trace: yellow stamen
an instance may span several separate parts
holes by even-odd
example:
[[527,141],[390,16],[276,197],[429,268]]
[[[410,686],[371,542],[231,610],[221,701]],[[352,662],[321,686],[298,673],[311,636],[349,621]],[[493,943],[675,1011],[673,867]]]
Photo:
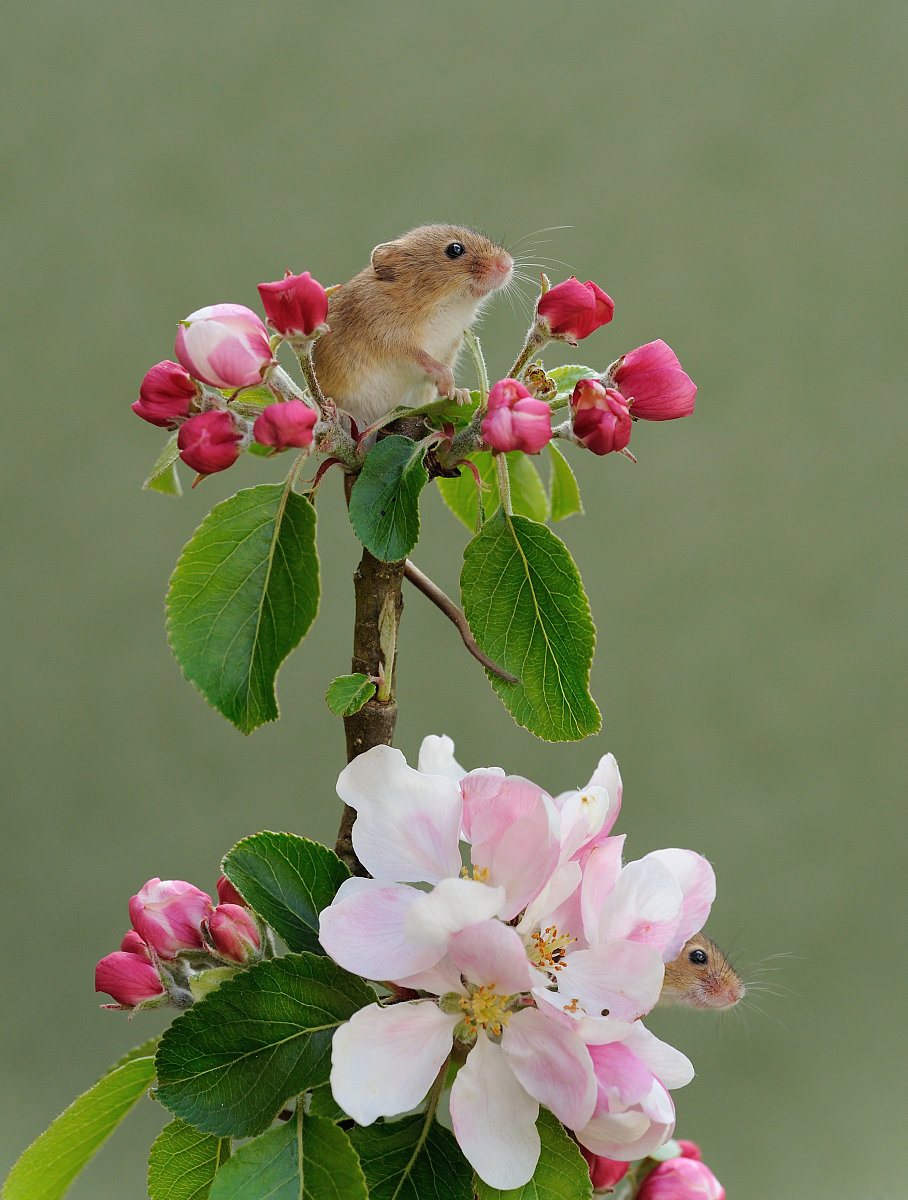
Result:
[[560,934],[555,926],[549,926],[544,932],[537,931],[532,934],[532,946],[528,952],[528,957],[533,964],[545,971],[558,971],[562,969],[567,947],[577,939],[568,934]]
[[464,1014],[464,1023],[469,1033],[476,1033],[480,1027],[493,1036],[500,1036],[503,1028],[509,1024],[509,1008],[513,998],[508,995],[499,994],[493,990],[493,985],[483,985],[472,989],[471,994],[460,998],[459,1005]]

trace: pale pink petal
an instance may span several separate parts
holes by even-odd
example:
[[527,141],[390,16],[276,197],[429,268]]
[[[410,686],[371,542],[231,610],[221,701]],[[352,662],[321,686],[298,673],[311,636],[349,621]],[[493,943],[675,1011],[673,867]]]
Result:
[[664,960],[668,962],[677,957],[687,940],[702,929],[707,919],[716,894],[716,883],[713,869],[706,859],[693,851],[675,848],[657,850],[646,856],[642,861],[653,859],[663,864],[672,872],[682,891],[683,902],[681,918],[673,938],[663,950]]
[[466,993],[458,970],[447,956],[425,971],[418,972],[411,976],[392,979],[398,986],[418,991],[425,991],[435,996],[442,996],[448,993],[455,992],[465,995]]
[[651,858],[630,863],[623,868],[613,891],[605,900],[601,910],[598,937],[603,941],[626,939],[655,945],[661,952],[672,940],[680,919],[683,899],[680,886],[671,871],[656,859]]
[[593,786],[579,791],[564,793],[555,798],[554,803],[560,814],[561,834],[561,846],[560,857],[562,862],[569,860],[600,833],[609,815],[611,799],[607,789]]
[[557,978],[559,995],[567,1001],[576,998],[588,1016],[611,1016],[619,1020],[632,1021],[650,1011],[657,1001],[663,984],[664,968],[660,955],[656,947],[629,941],[616,941],[567,954]]
[[592,1116],[597,1098],[597,1088],[589,1051],[574,1030],[566,1028],[535,1008],[527,1008],[513,1014],[502,1034],[501,1046],[516,1077],[528,1093],[549,1109],[569,1128],[583,1127]]
[[580,1143],[594,1153],[623,1161],[629,1161],[645,1157],[660,1146],[670,1137],[674,1127],[674,1120],[664,1123],[654,1122],[636,1108],[613,1113],[605,1111],[599,1114],[583,1129],[575,1132]]
[[[488,871],[488,883],[506,888],[506,900],[498,914],[504,921],[515,917],[541,891],[558,864],[560,841],[560,824],[557,811],[549,797],[537,790],[532,805],[524,815],[514,817],[510,823],[501,827],[490,841],[472,843],[471,855],[474,866]],[[510,786],[503,795],[504,799],[512,790]],[[506,801],[501,808],[508,808]],[[474,820],[474,834],[477,825]]]
[[448,955],[452,962],[470,982],[491,988],[499,994],[510,995],[530,990],[534,982],[523,941],[516,930],[498,920],[484,920],[452,935],[448,944]]
[[491,887],[477,881],[455,877],[443,878],[429,893],[419,892],[408,913],[405,928],[406,937],[416,943],[439,946],[444,954],[450,936],[468,926],[494,916],[503,904],[505,895],[502,888]]
[[460,782],[464,803],[464,829],[471,844],[484,844],[496,842],[514,822],[534,809],[543,790],[530,781],[518,776],[506,776],[500,768],[481,768],[469,772]]
[[588,1052],[591,1057],[602,1104],[607,1097],[609,1109],[616,1107],[624,1108],[640,1104],[648,1098],[653,1084],[653,1074],[643,1062],[621,1041],[607,1044],[590,1046]]
[[429,944],[412,942],[405,936],[405,922],[410,907],[425,894],[413,888],[401,885],[386,885],[377,880],[349,880],[350,887],[342,886],[335,901],[320,914],[319,940],[332,959],[345,969],[369,979],[386,980],[409,975],[432,966],[444,953],[444,943]]
[[628,1035],[621,1040],[658,1079],[665,1088],[676,1088],[685,1086],[694,1078],[694,1069],[689,1059],[677,1049],[657,1038],[638,1021],[634,1023]]
[[557,924],[552,917],[578,889],[582,879],[582,873],[579,863],[568,862],[557,868],[541,892],[527,907],[517,927],[519,932],[528,934],[541,927]]
[[540,1142],[535,1123],[540,1105],[521,1086],[507,1062],[503,1049],[480,1034],[464,1065],[458,1073],[451,1090],[450,1108],[453,1130],[459,1146],[476,1172],[489,1186],[503,1190],[521,1187],[532,1178],[540,1154]]
[[424,738],[419,751],[417,769],[423,773],[443,776],[459,783],[466,773],[454,757],[454,743],[447,735],[429,735]]
[[331,1089],[336,1101],[358,1124],[368,1125],[381,1116],[394,1116],[415,1107],[426,1095],[452,1048],[457,1016],[443,1013],[435,1002],[426,1000],[391,1005],[385,1008],[373,1004],[361,1009],[334,1033],[332,1045]]
[[617,763],[613,755],[609,753],[601,758],[586,787],[602,787],[608,792],[610,800],[607,816],[598,834],[577,855],[582,859],[587,852],[602,842],[609,834],[619,814],[621,808],[623,789],[620,773]]
[[625,835],[605,839],[590,851],[584,862],[583,871],[583,881],[580,896],[583,927],[587,941],[594,942],[599,939],[602,908],[606,899],[614,890],[621,872],[621,864]]
[[357,810],[352,836],[354,848],[361,862],[375,878],[400,882],[435,882],[447,876],[459,875],[462,863],[459,849],[462,803],[458,787],[452,780],[419,772],[409,767],[400,751],[381,744],[358,756],[342,771],[337,784],[337,793],[343,801]]

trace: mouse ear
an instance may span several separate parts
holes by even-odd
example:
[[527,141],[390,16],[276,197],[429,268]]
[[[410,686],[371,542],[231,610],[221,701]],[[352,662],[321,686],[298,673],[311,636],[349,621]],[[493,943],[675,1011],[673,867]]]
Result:
[[394,247],[394,243],[381,243],[373,248],[371,255],[371,264],[379,280],[394,280],[395,272],[391,263]]

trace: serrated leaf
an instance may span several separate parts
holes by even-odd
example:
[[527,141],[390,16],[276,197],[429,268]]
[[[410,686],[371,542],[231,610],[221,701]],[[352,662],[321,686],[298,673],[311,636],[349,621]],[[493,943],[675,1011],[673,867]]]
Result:
[[144,489],[178,497],[182,496],[182,487],[176,469],[176,463],[179,457],[179,450],[177,445],[178,431],[174,431],[170,436],[152,467],[150,472],[143,484]]
[[376,443],[367,456],[351,493],[349,512],[351,522],[358,538],[371,553],[383,561],[394,562],[405,558],[416,544],[419,534],[419,496],[429,478],[422,461],[426,452],[426,447],[400,435],[391,435]]
[[325,954],[318,940],[319,912],[331,903],[340,885],[349,875],[348,869],[332,850],[294,834],[265,831],[242,840],[228,852],[223,861],[224,872],[248,903],[284,940],[291,950]]
[[462,607],[478,645],[490,658],[519,679],[516,685],[487,670],[490,682],[515,720],[538,736],[553,741],[578,740],[600,729],[601,716],[589,693],[589,676],[596,635],[580,576],[566,547],[546,526],[516,515],[512,517],[499,508],[466,547],[461,577]]
[[286,1126],[272,1130],[241,1147],[220,1172],[210,1192],[210,1200],[295,1200],[367,1200],[365,1180],[355,1152],[346,1134],[329,1121],[298,1112]]
[[367,1128],[355,1127],[349,1136],[357,1152],[368,1184],[370,1200],[473,1200],[472,1172],[451,1133],[432,1120],[426,1128],[426,1115],[419,1115],[398,1121],[377,1123]]
[[600,373],[594,368],[577,364],[566,364],[547,371],[547,375],[554,381],[558,391],[552,407],[560,407],[568,402],[576,384],[580,379],[587,378],[600,379]]
[[72,1103],[21,1155],[7,1178],[2,1192],[3,1200],[58,1200],[112,1132],[152,1084],[155,1073],[153,1052],[157,1039],[153,1039],[125,1056],[95,1084]]
[[230,1141],[205,1134],[179,1120],[174,1120],[166,1126],[152,1144],[148,1165],[148,1200],[206,1200],[213,1181],[219,1170],[230,1157]]
[[356,713],[369,701],[376,691],[376,684],[369,676],[359,673],[336,677],[329,686],[326,693],[326,701],[330,710],[339,716],[347,716]]
[[557,448],[553,441],[548,444],[552,470],[550,485],[550,497],[551,513],[553,521],[559,521],[576,513],[583,513],[583,509],[578,484],[571,468],[563,454]]
[[246,733],[279,715],[273,685],[279,666],[308,630],[318,609],[318,565],[315,547],[315,514],[311,504],[284,484],[260,486],[242,491],[213,508],[184,549],[171,580],[167,600],[167,626],[171,647],[183,671],[214,707]]
[[592,1188],[588,1167],[576,1144],[566,1133],[560,1122],[547,1110],[541,1108],[537,1124],[541,1145],[540,1158],[531,1180],[522,1187],[504,1190],[491,1187],[477,1177],[475,1183],[477,1200],[591,1200]]
[[360,979],[347,973],[326,957],[312,954],[292,954],[260,963],[229,980],[175,1021],[162,1037],[157,1056],[158,1082],[157,1097],[174,1115],[210,1134],[239,1137],[255,1136],[266,1129],[290,1097],[327,1082],[330,1066],[330,1044],[335,1029],[362,1007],[374,1001],[374,992]]
[[[538,521],[544,521],[548,515],[548,500],[537,470],[530,457],[518,450],[506,454],[511,484],[512,506],[515,512]],[[436,482],[446,505],[474,532],[477,527],[477,515],[478,497],[475,479],[470,468],[463,466],[460,478],[438,478]],[[470,457],[478,469],[484,486],[483,501],[486,511],[494,511],[500,503],[494,457],[490,452],[480,451]]]

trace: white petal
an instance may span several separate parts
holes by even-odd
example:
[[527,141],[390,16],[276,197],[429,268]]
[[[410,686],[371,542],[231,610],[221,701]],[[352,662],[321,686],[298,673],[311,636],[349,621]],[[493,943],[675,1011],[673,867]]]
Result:
[[563,961],[563,968],[557,977],[559,995],[566,1000],[578,999],[588,1016],[611,1016],[622,1021],[632,1021],[650,1011],[657,1002],[663,984],[664,968],[659,952],[655,947],[628,941],[619,941],[569,953]]
[[461,864],[459,839],[462,816],[462,800],[458,786],[452,780],[441,776],[424,774],[409,767],[400,751],[384,745],[374,747],[356,758],[342,771],[337,784],[337,793],[343,801],[358,811],[352,832],[353,845],[359,859],[375,878],[399,882],[437,881],[447,876],[459,875]]
[[465,996],[466,992],[458,970],[446,955],[432,967],[408,977],[394,979],[393,982],[399,986],[419,991],[425,991],[439,997],[453,991]]
[[609,814],[612,801],[606,788],[592,786],[580,791],[564,793],[555,798],[554,802],[561,814],[561,862],[567,861],[601,831]]
[[462,1151],[479,1176],[491,1187],[503,1190],[520,1187],[532,1178],[540,1154],[540,1140],[535,1124],[540,1106],[521,1086],[508,1064],[503,1049],[480,1034],[464,1065],[458,1073],[451,1090],[450,1107],[453,1130]]
[[445,952],[449,937],[462,929],[495,915],[506,897],[503,888],[494,888],[477,881],[455,877],[450,877],[441,880],[430,893],[419,893],[408,913],[405,928],[406,937],[416,943],[441,946]]
[[458,1017],[442,1012],[434,1001],[425,1000],[393,1005],[383,1008],[374,1004],[360,1010],[335,1032],[332,1045],[331,1087],[336,1102],[359,1124],[368,1125],[381,1116],[394,1116],[415,1107],[426,1095],[452,1048],[453,1031]]
[[621,862],[625,838],[624,834],[607,839],[590,852],[584,863],[581,893],[581,910],[585,936],[590,943],[599,940],[602,909],[607,898],[614,890],[621,872]]
[[680,886],[671,871],[654,857],[629,863],[623,868],[613,891],[606,897],[600,913],[599,940],[608,941],[623,939],[652,944],[662,952],[665,946],[671,942],[681,917],[683,897]]
[[657,1038],[639,1022],[635,1022],[628,1036],[621,1040],[638,1057],[666,1088],[678,1088],[686,1085],[693,1079],[695,1072],[690,1060],[677,1049]]
[[486,920],[470,926],[452,936],[448,944],[448,956],[464,976],[473,983],[489,987],[499,994],[508,995],[530,990],[534,982],[523,941],[516,930],[498,920]]
[[538,927],[545,927],[551,923],[550,916],[576,890],[582,879],[582,872],[578,862],[566,862],[557,869],[539,895],[527,907],[517,927],[521,933],[531,933]]
[[377,880],[351,880],[342,885],[334,902],[320,914],[319,940],[332,959],[345,969],[369,979],[386,980],[409,975],[434,965],[444,953],[444,944],[429,945],[413,942],[406,937],[405,926],[408,911],[424,894],[406,885],[386,885]]
[[652,852],[641,861],[653,859],[662,863],[672,872],[682,890],[683,902],[681,918],[673,938],[663,950],[664,961],[670,961],[678,955],[688,939],[703,928],[716,895],[716,882],[712,866],[704,857],[692,851],[676,848],[671,848]]
[[576,1033],[551,1019],[535,1008],[526,1008],[512,1015],[509,1024],[503,1031],[501,1045],[510,1066],[518,1080],[528,1093],[548,1108],[569,1128],[580,1128],[587,1124],[593,1113],[597,1096],[597,1086],[589,1052]]
[[630,1109],[623,1112],[604,1113],[594,1118],[583,1130],[577,1131],[578,1141],[594,1153],[621,1161],[629,1161],[644,1157],[664,1143],[673,1131],[674,1123],[664,1123],[651,1122],[647,1116],[636,1109]]
[[447,735],[429,735],[424,738],[419,751],[417,769],[423,773],[443,776],[458,783],[467,773],[454,758],[454,743]]

